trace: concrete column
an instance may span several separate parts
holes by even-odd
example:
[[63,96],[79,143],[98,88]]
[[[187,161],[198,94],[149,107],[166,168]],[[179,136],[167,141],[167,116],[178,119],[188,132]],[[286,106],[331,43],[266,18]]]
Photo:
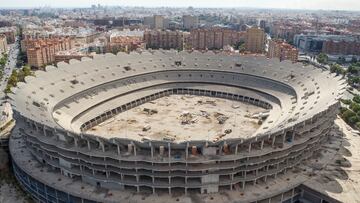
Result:
[[102,151],[105,152],[105,147],[103,141],[99,141],[99,144]]
[[264,140],[262,140],[261,143],[261,151],[263,148],[264,144]]
[[75,147],[78,147],[78,138],[74,137],[74,143]]
[[91,145],[89,140],[87,140],[88,150],[91,150]]
[[188,155],[189,143],[187,141],[186,148],[186,161],[188,159]]
[[272,139],[272,146],[273,148],[275,143],[276,137],[275,135]]
[[171,145],[172,144],[168,143],[168,157],[169,167],[171,163]]
[[285,144],[286,138],[286,133],[284,133],[283,136],[283,144]]
[[292,134],[292,142],[294,142],[295,136],[295,131],[293,131]]
[[152,159],[154,156],[154,149],[152,143],[150,142],[151,156]]
[[251,143],[249,143],[248,153],[249,152],[250,154],[251,150]]
[[238,144],[236,144],[235,150],[235,154],[238,154]]
[[117,150],[119,157],[121,154],[121,150],[119,144],[117,146]]
[[137,156],[137,151],[136,153],[137,149],[136,151],[136,145],[132,142],[133,147],[134,151],[134,156]]

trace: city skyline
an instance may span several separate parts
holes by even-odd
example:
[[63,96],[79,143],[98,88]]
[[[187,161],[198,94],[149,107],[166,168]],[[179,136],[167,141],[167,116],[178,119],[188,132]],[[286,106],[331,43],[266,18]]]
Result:
[[292,1],[280,0],[273,1],[265,0],[255,0],[251,1],[237,0],[222,0],[220,7],[218,1],[213,1],[197,0],[199,1],[184,0],[180,1],[176,0],[172,1],[156,0],[151,1],[141,0],[126,1],[122,0],[118,1],[114,0],[79,0],[75,2],[67,0],[62,0],[50,2],[45,0],[28,1],[22,0],[15,0],[3,2],[0,8],[22,8],[45,7],[52,7],[56,8],[60,7],[64,8],[85,7],[90,7],[91,5],[118,6],[131,6],[154,7],[186,7],[193,6],[191,7],[214,8],[263,8],[286,9],[333,10],[339,10],[360,11],[360,1],[356,0],[296,0]]

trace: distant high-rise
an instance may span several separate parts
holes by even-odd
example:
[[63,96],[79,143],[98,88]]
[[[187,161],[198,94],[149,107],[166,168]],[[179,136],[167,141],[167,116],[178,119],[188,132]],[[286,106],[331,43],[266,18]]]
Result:
[[262,53],[264,52],[265,44],[265,35],[264,30],[256,27],[251,27],[253,28],[248,28],[246,32],[245,43],[245,47],[246,51],[248,51],[252,53]]
[[164,27],[164,17],[160,15],[154,15],[154,28],[157,29],[163,29]]
[[148,26],[149,28],[153,28],[154,26],[154,20],[153,16],[146,16],[145,18],[144,16],[143,24]]
[[164,20],[165,20],[163,16],[159,15],[153,15],[155,16],[150,16],[144,17],[144,21],[143,24],[148,26],[149,28],[154,29],[164,29]]
[[184,14],[182,21],[183,19],[183,28],[187,30],[189,30],[194,29],[198,27],[199,21],[197,16],[185,15]]

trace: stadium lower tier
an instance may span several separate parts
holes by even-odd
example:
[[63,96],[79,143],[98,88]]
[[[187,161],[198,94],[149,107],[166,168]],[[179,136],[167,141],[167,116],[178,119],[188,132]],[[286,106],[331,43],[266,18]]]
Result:
[[[236,190],[247,191],[254,185],[267,183],[274,180],[312,156],[322,143],[327,141],[328,135],[336,115],[336,104],[327,111],[321,113],[293,130],[241,143],[233,143],[229,140],[221,145],[208,146],[207,143],[191,142],[176,145],[169,142],[168,146],[159,146],[155,141],[149,142],[145,147],[143,143],[130,142],[130,144],[122,143],[107,143],[99,139],[97,144],[86,136],[71,140],[57,132],[57,128],[52,130],[24,118],[18,120],[16,129],[10,143],[14,145],[24,143],[23,147],[15,146],[11,147],[15,174],[24,187],[26,187],[25,180],[31,180],[47,185],[55,184],[37,180],[37,176],[47,170],[51,171],[51,177],[61,179],[65,176],[71,180],[101,188],[118,191],[129,191],[137,193],[158,194],[202,194],[210,194],[225,190]],[[81,189],[70,195],[65,185],[58,188],[60,194],[65,193],[67,198],[73,197],[85,202]],[[18,155],[26,152],[32,160],[29,172],[21,168],[24,157]],[[77,202],[66,198],[64,202]],[[277,195],[283,191],[276,191],[272,196]],[[261,196],[254,201],[263,200]],[[102,201],[95,198],[90,201]],[[293,194],[290,202],[294,201]],[[48,199],[46,194],[43,198]],[[292,191],[298,187],[294,186]],[[209,156],[209,152],[214,154]]]

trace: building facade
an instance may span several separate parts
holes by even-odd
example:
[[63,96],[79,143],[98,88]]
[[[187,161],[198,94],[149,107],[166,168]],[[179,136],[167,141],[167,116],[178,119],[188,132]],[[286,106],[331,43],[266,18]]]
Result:
[[47,64],[54,63],[55,61],[55,53],[59,51],[69,50],[72,49],[72,39],[69,37],[57,37],[56,38],[52,38],[30,39],[26,39],[22,41],[22,46],[26,51],[29,65],[33,67],[40,68]]
[[165,49],[183,49],[184,45],[184,38],[186,34],[186,32],[165,30],[166,31],[160,30],[154,30],[150,31],[145,31],[144,36],[144,41],[146,44],[146,48],[151,48],[156,49],[160,48]]
[[107,52],[109,52],[116,53],[120,51],[124,51],[126,52],[135,50],[139,48],[144,48],[144,32],[142,31],[136,30],[132,31],[128,30],[124,30],[119,32],[113,33],[109,36],[109,42],[107,46]]
[[293,62],[297,62],[298,58],[298,50],[289,44],[281,40],[270,40],[269,43],[269,49],[267,55],[270,58],[279,58],[281,61],[286,60],[290,60]]
[[254,27],[250,28],[248,28],[246,32],[245,43],[245,47],[246,51],[253,53],[262,53],[264,52],[265,44],[265,40],[266,36],[264,31],[262,29]]
[[157,29],[163,29],[164,27],[164,17],[160,15],[154,15],[154,28]]
[[7,40],[5,35],[1,34],[0,35],[0,54],[4,52],[6,52],[7,48]]
[[189,47],[193,49],[199,50],[214,49],[223,49],[224,47],[225,46],[230,45],[232,46],[244,40],[245,33],[244,32],[240,32],[228,29],[218,28],[214,28],[210,29],[197,29],[190,31],[189,44],[190,42]]
[[323,41],[322,51],[323,53],[333,55],[355,55],[360,56],[360,41],[344,41],[346,40],[337,41],[333,40]]
[[197,16],[185,15],[184,14],[182,21],[183,19],[183,29],[189,30],[198,28],[199,20]]
[[15,43],[16,35],[16,27],[5,27],[0,29],[0,34],[2,34],[6,36],[6,39],[8,44],[12,44]]

